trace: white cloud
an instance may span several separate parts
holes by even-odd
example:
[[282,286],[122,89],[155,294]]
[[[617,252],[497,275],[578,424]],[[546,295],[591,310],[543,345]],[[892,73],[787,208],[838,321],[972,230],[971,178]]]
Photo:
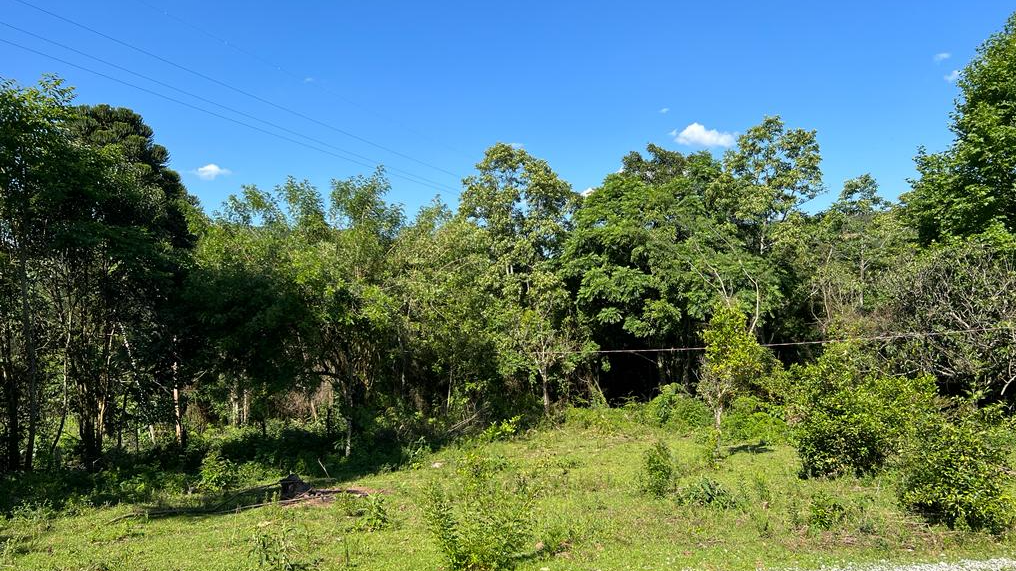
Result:
[[594,188],[590,187],[581,192],[580,195],[584,197],[587,197],[592,194],[595,190]]
[[958,70],[954,70],[943,77],[945,81],[952,83],[958,80],[960,76],[960,72]]
[[309,76],[307,78],[306,76],[303,80],[304,83],[313,83],[317,80],[313,77]]
[[231,170],[219,166],[213,163],[211,163],[191,171],[203,180],[213,180],[220,176],[226,176],[232,174]]
[[942,52],[934,55],[932,60],[937,63],[945,60],[951,58],[951,53],[946,52]]
[[664,107],[659,110],[659,113],[664,114],[668,113],[670,110],[670,108],[668,107]]
[[522,143],[514,142],[513,143],[509,143],[509,146],[515,149],[524,149],[525,147],[526,146]]
[[709,147],[719,146],[722,147],[729,147],[733,145],[735,141],[735,137],[733,133],[720,132],[714,129],[707,129],[701,124],[695,122],[685,127],[679,134],[676,129],[669,134],[675,137],[676,142],[685,145],[699,145]]

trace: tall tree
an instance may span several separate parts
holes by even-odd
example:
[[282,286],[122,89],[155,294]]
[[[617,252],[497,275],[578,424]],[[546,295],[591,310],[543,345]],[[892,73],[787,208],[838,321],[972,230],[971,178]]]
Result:
[[922,243],[927,244],[953,236],[967,236],[983,232],[995,224],[1012,233],[1016,231],[1016,76],[1012,71],[1016,66],[1016,14],[1012,14],[1002,31],[988,39],[978,50],[978,54],[962,72],[958,81],[961,93],[952,116],[951,129],[956,136],[950,148],[942,152],[929,154],[922,148],[915,159],[919,177],[912,182],[913,190],[902,197],[907,215],[917,230]]

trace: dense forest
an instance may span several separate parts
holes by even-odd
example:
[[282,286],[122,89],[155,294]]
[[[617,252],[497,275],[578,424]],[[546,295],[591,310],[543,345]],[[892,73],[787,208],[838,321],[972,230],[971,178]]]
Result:
[[[5,81],[0,89],[0,465],[9,486],[39,475],[101,474],[142,457],[196,467],[207,451],[206,433],[234,429],[267,436],[291,426],[335,464],[454,439],[501,422],[551,422],[564,406],[610,407],[633,401],[696,399],[708,407],[720,442],[724,416],[737,402],[794,428],[806,476],[877,470],[914,434],[925,434],[927,450],[949,450],[949,443],[985,453],[985,478],[995,478],[993,428],[1008,426],[1016,373],[1016,17],[982,46],[957,83],[962,91],[950,120],[955,142],[943,152],[916,151],[917,177],[898,201],[885,199],[864,166],[838,190],[823,184],[819,133],[770,116],[744,132],[720,159],[705,151],[686,155],[654,145],[627,154],[598,187],[580,195],[542,159],[510,144],[493,144],[463,183],[457,208],[436,201],[412,215],[385,199],[391,185],[383,168],[320,188],[292,177],[271,189],[246,186],[209,214],[168,166],[169,155],[142,117],[127,108],[75,104],[72,90],[51,76],[31,87]],[[1012,499],[1009,504],[961,512],[971,526],[995,527],[1013,522]],[[913,505],[938,505],[915,483]],[[824,192],[837,196],[821,211],[810,206]]]

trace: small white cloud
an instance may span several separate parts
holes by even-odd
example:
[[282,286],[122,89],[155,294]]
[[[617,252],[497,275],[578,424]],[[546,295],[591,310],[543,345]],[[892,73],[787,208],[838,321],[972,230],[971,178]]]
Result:
[[303,80],[304,83],[313,83],[317,80],[313,77],[309,76],[307,78],[306,76]]
[[943,77],[945,81],[952,83],[958,80],[960,76],[960,72],[958,70],[954,70]]
[[219,166],[213,163],[211,163],[191,171],[203,180],[213,180],[220,176],[226,176],[232,174],[231,170]]
[[934,62],[938,63],[947,59],[951,58],[951,53],[945,52],[934,54],[933,59]]
[[721,132],[714,129],[707,129],[701,124],[696,122],[687,126],[679,134],[675,130],[670,133],[675,137],[675,141],[684,145],[699,145],[709,147],[729,147],[733,145],[735,141],[735,137],[733,133]]
[[525,145],[522,143],[512,142],[514,143],[509,143],[509,146],[515,149],[524,149]]
[[584,197],[587,197],[591,195],[595,190],[594,188],[590,187],[581,192],[580,195]]
[[664,107],[659,110],[659,113],[664,114],[668,113],[670,110],[670,108],[668,107]]

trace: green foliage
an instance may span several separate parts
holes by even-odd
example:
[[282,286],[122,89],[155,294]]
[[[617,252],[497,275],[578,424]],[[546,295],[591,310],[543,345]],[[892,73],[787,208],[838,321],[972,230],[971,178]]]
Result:
[[200,478],[199,487],[206,491],[221,491],[233,487],[236,480],[236,469],[235,464],[224,458],[219,450],[215,449],[208,452],[202,461],[200,469]]
[[935,391],[934,379],[927,377],[910,378],[872,374],[864,375],[851,360],[854,350],[849,344],[834,344],[827,347],[822,356],[813,364],[791,370],[791,375],[798,377],[793,409],[798,420],[793,430],[795,442],[802,462],[801,475],[807,477],[873,473],[881,469],[888,459],[900,453],[907,444],[919,422],[933,411]]
[[261,521],[251,532],[249,543],[249,556],[257,571],[299,571],[312,568],[308,564],[300,562],[296,548],[291,539],[296,530],[286,527],[278,528],[278,523],[273,521]]
[[808,524],[822,530],[829,530],[843,521],[846,516],[847,510],[838,499],[825,492],[817,492],[812,497],[808,507]]
[[387,501],[381,494],[372,494],[367,496],[365,500],[366,504],[361,520],[358,523],[358,528],[367,531],[372,532],[384,530],[394,527],[395,523],[390,512]]
[[638,486],[640,491],[645,494],[656,497],[664,497],[673,491],[675,480],[675,470],[674,459],[668,446],[662,441],[658,441],[644,452],[641,470],[639,474]]
[[790,436],[790,430],[784,418],[785,413],[782,406],[772,404],[752,395],[736,397],[732,402],[722,424],[722,430],[730,440],[743,442],[754,441],[766,444],[787,442]]
[[479,468],[475,466],[465,471],[459,493],[448,493],[441,485],[432,482],[425,490],[421,505],[428,527],[444,557],[446,563],[452,570],[493,571],[513,568],[531,539],[534,523],[533,494],[524,479],[505,481],[497,478],[489,467]]
[[929,419],[922,423],[918,437],[903,459],[898,492],[901,505],[931,521],[962,529],[985,530],[997,534],[1009,531],[1016,522],[1016,500],[1012,495],[1012,479],[1008,467],[1013,421],[1003,416],[997,407],[979,411],[970,410],[967,404],[949,415]]
[[961,73],[958,83],[961,93],[952,116],[951,130],[956,135],[953,144],[945,152],[929,154],[922,148],[916,159],[919,178],[913,181],[913,190],[902,197],[906,213],[925,244],[958,236],[970,236],[988,231],[994,225],[1010,233],[1016,232],[1016,102],[1016,77],[1012,72],[1016,64],[1016,14],[1013,14],[999,33],[992,35],[978,50],[978,54]]
[[886,352],[897,370],[918,371],[934,375],[946,394],[963,394],[996,400],[1009,394],[1006,390],[1016,371],[1016,338],[1013,333],[1016,322],[1016,237],[1003,231],[994,231],[972,238],[953,241],[924,252],[909,263],[898,268],[890,279],[884,280],[882,308],[895,331],[909,331],[938,333],[952,331],[963,333],[898,338],[888,345]]
[[706,347],[701,376],[697,390],[698,394],[708,403],[714,414],[715,446],[718,455],[721,440],[722,416],[725,410],[737,395],[742,393],[754,384],[758,385],[767,374],[772,358],[771,354],[761,346],[746,324],[747,318],[735,303],[719,304],[703,334]]
[[507,419],[493,423],[481,433],[481,437],[485,440],[489,442],[500,440],[507,440],[516,436],[519,432],[522,419],[522,415],[517,415]]
[[729,509],[739,506],[739,500],[733,493],[716,480],[708,477],[703,477],[689,485],[679,489],[677,495],[677,502],[682,505],[689,505],[706,506],[721,509]]
[[711,414],[709,408],[700,400],[695,398],[684,391],[683,387],[675,383],[660,386],[660,393],[644,406],[643,413],[648,422],[656,425],[663,426],[682,432],[689,432],[709,425],[711,421]]

